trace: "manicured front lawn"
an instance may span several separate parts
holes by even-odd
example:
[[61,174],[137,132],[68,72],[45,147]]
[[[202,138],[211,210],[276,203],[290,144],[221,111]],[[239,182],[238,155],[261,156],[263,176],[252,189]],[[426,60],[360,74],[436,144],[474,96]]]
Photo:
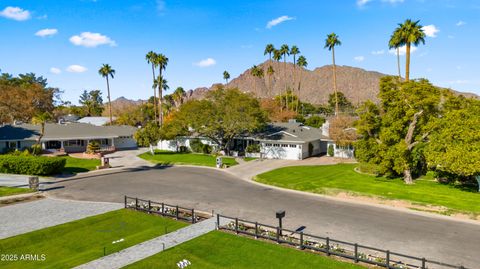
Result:
[[251,161],[256,160],[259,158],[253,157],[246,157],[245,156],[244,161],[248,162]]
[[[0,261],[0,268],[70,268],[103,257],[105,246],[107,255],[120,250],[164,234],[166,229],[170,232],[188,225],[170,219],[129,210],[122,209],[56,226],[0,240],[0,253],[13,255],[32,254],[45,255],[45,261],[18,261],[14,262]],[[124,238],[122,242],[113,244],[112,242]]]
[[[164,165],[175,164],[194,165],[214,167],[216,166],[216,157],[212,155],[192,153],[185,153],[166,151],[156,150],[155,155],[151,155],[149,151],[138,156],[152,162]],[[222,157],[223,163],[229,166],[232,166],[238,164],[233,157]]]
[[336,165],[314,166],[305,166],[287,167],[278,169],[258,175],[255,180],[259,182],[285,188],[316,193],[336,195],[339,192],[349,192],[362,195],[371,196],[376,196],[389,199],[395,199],[406,200],[414,203],[427,204],[446,207],[451,211],[458,211],[468,213],[480,214],[480,193],[465,191],[450,185],[445,185],[435,182],[432,177],[427,176],[417,179],[413,185],[405,185],[401,179],[389,179],[382,177],[377,177],[358,173],[354,171],[356,164],[338,164]]
[[18,194],[27,193],[31,192],[31,190],[27,188],[6,187],[1,186],[0,187],[0,197],[14,195]]
[[177,263],[185,259],[192,263],[187,268],[200,268],[204,269],[225,268],[270,268],[274,269],[279,268],[311,268],[334,269],[359,269],[364,267],[334,260],[329,258],[311,253],[304,252],[283,246],[238,236],[217,231],[213,231],[205,235],[172,248],[124,268],[138,269],[145,268],[177,268]]
[[95,170],[97,166],[101,164],[100,160],[96,159],[87,159],[75,158],[68,156],[64,157],[59,157],[66,159],[66,164],[64,169],[63,172],[71,174],[74,174],[82,172],[87,172],[93,170]]

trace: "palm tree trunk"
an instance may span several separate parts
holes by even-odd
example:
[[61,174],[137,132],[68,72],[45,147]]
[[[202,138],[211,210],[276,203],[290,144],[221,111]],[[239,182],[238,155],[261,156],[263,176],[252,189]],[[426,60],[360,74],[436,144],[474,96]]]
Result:
[[289,110],[288,101],[287,83],[286,72],[286,55],[284,55],[284,80],[285,84],[284,82],[285,88],[285,104],[287,112]]
[[399,47],[396,48],[397,56],[397,61],[398,73],[400,79],[401,77],[401,73],[400,60],[400,56]]
[[[294,100],[293,95],[295,93],[295,89],[296,73],[296,59],[294,54],[293,56],[293,61],[294,59],[293,63],[294,65],[293,74],[293,78],[292,95],[292,107],[293,109],[293,104]],[[298,107],[295,107],[295,111],[299,112],[298,111]],[[297,96],[297,101],[298,101],[298,94]],[[296,101],[297,104],[298,106],[298,102],[297,103]]]
[[[154,98],[153,102],[154,108],[154,121],[157,121],[157,102],[156,104],[157,101],[156,95],[157,97],[156,92],[156,88],[153,88],[154,94]],[[153,62],[152,64],[152,68],[153,82],[155,81],[155,70]]]
[[296,111],[298,115],[299,109],[300,100],[299,102],[300,95],[300,90],[302,77],[302,73],[300,73],[298,87],[297,93],[298,92],[297,100]]
[[113,123],[112,118],[112,108],[110,92],[109,86],[109,82],[108,75],[106,76],[107,86],[108,95],[109,105],[109,112],[110,122],[110,126]]
[[409,81],[410,73],[410,55],[411,45],[412,44],[408,43],[406,45],[406,78],[405,76],[406,81]]
[[334,86],[335,102],[335,116],[338,116],[338,102],[337,89],[336,72],[335,57],[334,46],[332,49],[333,71],[333,82]]
[[159,97],[158,104],[159,112],[158,116],[159,118],[159,122],[160,126],[163,126],[163,114],[162,105],[163,101],[162,90],[162,83],[163,81],[161,69],[159,71],[158,94],[159,92],[158,97]]

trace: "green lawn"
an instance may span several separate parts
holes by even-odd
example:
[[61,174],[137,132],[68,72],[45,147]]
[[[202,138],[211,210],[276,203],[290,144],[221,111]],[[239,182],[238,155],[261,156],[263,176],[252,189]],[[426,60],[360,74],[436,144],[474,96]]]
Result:
[[31,192],[31,190],[27,188],[6,187],[1,186],[0,187],[0,197],[14,195],[18,194],[27,193]]
[[176,264],[180,261],[186,259],[192,263],[186,268],[190,269],[200,268],[204,269],[223,268],[270,268],[274,269],[279,268],[311,268],[334,269],[359,269],[364,267],[352,264],[337,261],[333,259],[311,253],[301,251],[287,247],[225,233],[218,231],[214,231],[205,235],[172,248],[126,267],[138,269],[143,268],[177,268]]
[[[152,162],[164,165],[174,164],[193,165],[216,167],[216,157],[212,155],[192,153],[185,153],[165,151],[156,150],[155,155],[151,155],[149,151],[138,156]],[[222,157],[223,163],[229,166],[232,166],[238,164],[233,157]]]
[[[26,254],[45,254],[45,261],[20,261],[12,262],[0,261],[0,268],[69,268],[103,257],[105,246],[107,255],[120,250],[164,234],[166,229],[171,232],[187,225],[170,219],[129,210],[122,209],[56,226],[0,240],[0,253],[17,255]],[[112,242],[123,238],[124,241],[114,244]]]
[[251,161],[256,160],[259,158],[253,157],[246,157],[245,156],[244,161],[248,162]]
[[336,164],[338,165],[285,167],[258,175],[255,180],[259,182],[276,186],[303,191],[317,193],[334,195],[340,192],[344,191],[362,195],[372,196],[376,196],[388,199],[395,199],[406,200],[415,203],[448,207],[447,213],[456,212],[472,213],[476,215],[480,213],[480,193],[467,191],[455,187],[450,185],[446,185],[435,182],[431,176],[425,176],[416,180],[414,185],[405,185],[401,179],[390,179],[363,174],[358,173],[354,171],[356,164]]
[[96,168],[97,165],[98,167],[101,163],[99,159],[85,159],[75,158],[68,156],[64,157],[59,157],[66,159],[66,165],[63,171],[63,172],[71,174],[74,174],[82,172],[86,172],[97,169]]

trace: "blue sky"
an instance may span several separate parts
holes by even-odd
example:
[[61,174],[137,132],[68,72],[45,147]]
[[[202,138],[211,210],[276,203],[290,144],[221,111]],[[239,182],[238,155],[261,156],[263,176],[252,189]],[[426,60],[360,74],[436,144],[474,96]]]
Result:
[[313,69],[331,62],[331,54],[323,48],[325,36],[333,31],[340,36],[343,45],[336,50],[337,64],[354,66],[391,74],[396,74],[396,57],[387,49],[388,38],[397,24],[408,18],[419,19],[424,26],[428,26],[426,44],[419,47],[412,55],[412,77],[425,77],[437,85],[480,94],[480,55],[478,51],[480,44],[480,2],[473,0],[410,0],[268,1],[226,1],[218,0],[204,1],[186,0],[182,1],[84,0],[57,1],[53,0],[0,0],[0,70],[15,74],[31,72],[47,77],[51,86],[58,87],[64,91],[63,99],[76,103],[82,90],[105,89],[105,81],[96,73],[102,63],[109,63],[116,71],[115,79],[111,82],[112,98],[123,96],[134,99],[148,97],[151,93],[151,72],[144,55],[151,50],[165,54],[170,59],[165,75],[171,90],[179,86],[190,89],[222,82],[222,72],[227,69],[234,78],[246,69],[265,60],[263,52],[266,43],[272,43],[278,47],[282,44],[297,45],[309,64],[308,68]]

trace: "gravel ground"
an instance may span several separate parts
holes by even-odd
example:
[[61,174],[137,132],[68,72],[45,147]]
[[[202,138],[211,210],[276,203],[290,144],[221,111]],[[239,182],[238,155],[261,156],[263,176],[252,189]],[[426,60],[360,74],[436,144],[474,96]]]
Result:
[[95,215],[96,215],[123,208],[123,204],[115,203],[93,202],[89,202],[65,200],[47,198],[30,202],[16,204],[3,207],[0,207],[0,239],[9,237],[56,225]]

